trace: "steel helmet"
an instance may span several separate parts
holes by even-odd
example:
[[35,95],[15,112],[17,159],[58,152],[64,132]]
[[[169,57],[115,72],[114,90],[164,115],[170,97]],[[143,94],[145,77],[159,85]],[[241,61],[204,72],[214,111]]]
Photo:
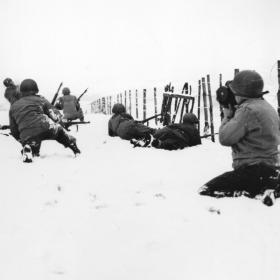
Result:
[[261,92],[263,91],[264,83],[262,77],[256,71],[250,70],[245,70],[240,72],[236,75],[231,83],[229,83],[229,86],[233,93],[238,96],[253,98],[260,97],[265,93]]
[[30,94],[32,95],[32,94],[34,95],[39,92],[39,90],[36,82],[32,79],[26,79],[22,81],[20,85],[20,92],[24,95],[22,96]]
[[199,123],[199,121],[195,114],[191,113],[186,113],[183,117],[183,123],[195,123],[195,124]]
[[14,83],[11,78],[7,78],[5,79],[4,79],[3,83],[5,87],[9,87],[13,85],[14,85]]
[[119,114],[127,112],[126,111],[125,107],[124,105],[120,103],[116,103],[116,105],[115,103],[112,109],[112,112],[115,114]]
[[64,87],[62,90],[62,94],[65,95],[69,95],[70,93],[70,89],[68,87]]

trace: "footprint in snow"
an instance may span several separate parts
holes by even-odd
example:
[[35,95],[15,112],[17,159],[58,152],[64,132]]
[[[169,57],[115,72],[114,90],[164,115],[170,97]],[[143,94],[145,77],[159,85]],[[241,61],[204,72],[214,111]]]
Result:
[[142,202],[136,202],[134,205],[138,207],[140,206],[144,206],[146,204]]
[[220,209],[218,209],[214,207],[209,207],[207,210],[211,213],[215,213],[219,215],[221,214],[221,213]]
[[156,193],[154,196],[154,197],[162,199],[166,199],[165,195],[161,193]]
[[54,206],[59,202],[56,200],[52,200],[54,201],[48,201],[43,205],[48,206]]
[[94,208],[98,210],[104,208],[108,208],[108,205],[104,204],[99,204],[101,205],[96,205]]

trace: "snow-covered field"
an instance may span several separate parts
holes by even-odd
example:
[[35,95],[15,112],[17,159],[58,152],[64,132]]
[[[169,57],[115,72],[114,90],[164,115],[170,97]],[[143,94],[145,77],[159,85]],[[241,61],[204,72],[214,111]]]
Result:
[[[92,124],[81,127],[78,133],[72,128],[73,133],[82,152],[78,158],[74,158],[72,152],[53,141],[47,141],[42,144],[41,157],[31,164],[22,163],[20,157],[20,146],[13,138],[0,135],[1,172],[0,203],[0,280],[50,280],[54,279],[81,280],[149,280],[202,279],[225,280],[234,279],[275,280],[280,279],[280,236],[279,201],[272,207],[266,207],[259,201],[246,198],[218,199],[198,196],[197,189],[214,176],[231,169],[231,150],[203,139],[203,145],[179,151],[166,151],[153,149],[133,148],[128,142],[107,136],[107,126],[108,116],[100,115],[86,115]],[[0,124],[7,123],[7,112],[1,112]]]

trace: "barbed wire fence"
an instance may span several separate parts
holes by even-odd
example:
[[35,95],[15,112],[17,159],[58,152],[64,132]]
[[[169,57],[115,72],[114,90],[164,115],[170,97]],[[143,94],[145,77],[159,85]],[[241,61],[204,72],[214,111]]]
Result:
[[[113,104],[120,103],[124,105],[127,113],[131,114],[135,120],[143,120],[151,116],[157,115],[162,113],[163,97],[166,93],[166,87],[158,88],[160,87],[151,87],[153,88],[135,89],[130,89],[108,96],[101,97],[95,100],[91,104],[91,113],[100,113],[108,115],[112,114]],[[199,120],[199,130],[201,134],[205,135],[209,134],[213,143],[215,140],[215,127],[218,127],[221,121],[221,109],[219,104],[216,100],[216,95],[212,94],[213,93],[211,82],[212,80],[209,74],[198,80],[197,84],[194,86],[185,82],[183,89],[187,83],[188,87],[186,93],[194,97],[194,105],[190,111],[196,114]],[[156,127],[162,125],[157,117],[147,123],[147,125]],[[176,116],[178,109],[178,107],[175,103],[174,106],[170,106],[170,114]],[[222,85],[222,74],[220,74],[216,82],[219,86]],[[177,90],[173,88],[176,94],[183,94],[184,92],[179,87]],[[188,106],[187,108],[179,109],[182,115],[184,111],[189,112]],[[173,119],[177,122],[181,122],[182,118],[178,117]],[[234,69],[234,77],[239,71],[239,69]],[[216,93],[216,87],[214,91]]]

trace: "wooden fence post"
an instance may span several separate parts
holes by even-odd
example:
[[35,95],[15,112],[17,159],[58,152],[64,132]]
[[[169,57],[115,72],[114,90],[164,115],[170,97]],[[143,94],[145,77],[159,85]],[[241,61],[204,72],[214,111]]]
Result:
[[143,89],[143,120],[146,119],[146,89]]
[[129,90],[129,114],[131,114],[132,107],[131,100],[131,90]]
[[210,79],[210,75],[207,75],[207,86],[208,90],[209,106],[210,123],[211,138],[212,142],[215,142],[214,125],[213,120],[213,108],[212,97],[211,88]]
[[201,95],[201,80],[199,80],[198,83],[198,112],[197,114],[199,122],[198,125],[198,129],[200,133],[200,111]]
[[138,92],[137,88],[135,93],[136,103],[136,119],[140,118],[139,117],[138,102]]
[[[157,114],[157,90],[155,86],[154,88],[154,110],[156,116]],[[157,116],[155,119],[155,123],[157,126],[158,123]]]
[[205,78],[203,76],[202,78],[202,90],[204,110],[204,122],[205,120],[204,129],[204,134],[208,134],[209,129],[208,112],[208,108],[206,92]]

